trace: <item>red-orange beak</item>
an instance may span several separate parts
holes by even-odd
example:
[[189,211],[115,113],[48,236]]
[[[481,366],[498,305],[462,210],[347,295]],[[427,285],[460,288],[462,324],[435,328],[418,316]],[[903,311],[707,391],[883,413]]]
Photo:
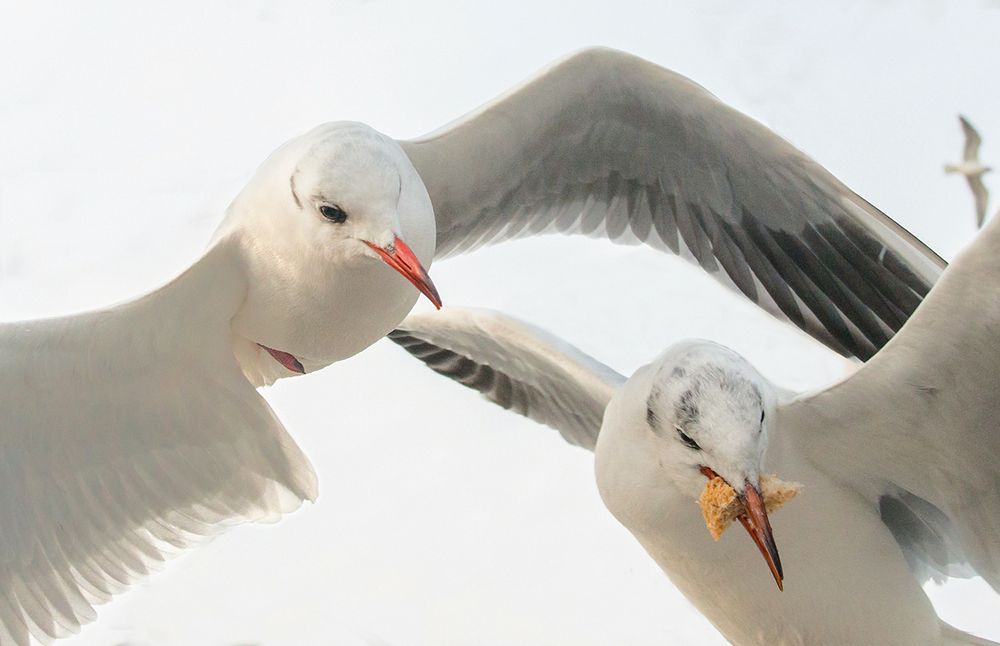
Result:
[[768,565],[779,590],[783,590],[783,573],[780,559],[773,536],[763,499],[757,487],[747,481],[743,495],[746,513],[738,516],[738,519],[754,541]]
[[[783,571],[764,503],[758,488],[747,481],[743,492],[737,494],[744,504],[746,512],[737,517],[758,548],[767,563],[779,590],[783,592]],[[714,470],[706,466],[701,466],[700,470],[702,474],[711,479],[719,476]]]
[[436,287],[427,272],[408,245],[400,238],[394,237],[393,241],[384,248],[367,241],[363,241],[380,256],[383,261],[402,275],[432,302],[438,310],[443,306]]

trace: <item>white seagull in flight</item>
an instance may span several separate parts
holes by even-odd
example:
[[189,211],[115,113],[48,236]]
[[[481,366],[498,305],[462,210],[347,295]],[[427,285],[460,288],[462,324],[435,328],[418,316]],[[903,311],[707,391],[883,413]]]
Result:
[[990,167],[984,165],[979,159],[979,149],[981,145],[981,138],[979,134],[965,116],[959,114],[959,118],[965,138],[965,142],[962,162],[956,165],[949,164],[945,166],[945,173],[956,173],[964,175],[975,200],[977,226],[982,228],[988,205],[988,192],[982,180],[984,174],[991,171]]
[[[732,644],[744,645],[797,644],[957,645],[995,643],[966,634],[940,620],[921,587],[927,577],[980,575],[1000,592],[1000,402],[992,376],[1000,372],[1000,222],[993,221],[952,265],[899,333],[854,375],[823,391],[796,396],[772,384],[735,352],[708,341],[680,341],[628,378],[548,333],[495,312],[457,309],[409,317],[390,337],[437,372],[480,392],[489,400],[557,429],[570,442],[594,451],[597,486],[608,509],[629,530],[674,583]],[[739,519],[753,540],[731,532],[712,542],[697,503],[707,478],[722,477],[736,492],[745,509]],[[770,472],[803,484],[802,494],[769,519],[761,494],[761,475]],[[760,552],[768,567],[753,567]]]
[[915,239],[790,144],[680,75],[626,54],[597,48],[573,55],[452,125],[416,141],[395,141],[359,123],[323,125],[277,149],[237,197],[205,254],[172,282],[132,301],[75,316],[0,324],[0,643],[19,646],[71,634],[96,616],[93,608],[152,571],[166,556],[240,522],[276,517],[318,494],[312,467],[254,387],[323,367],[360,351],[398,325],[422,292],[438,306],[441,302],[426,270],[432,259],[500,241],[548,232],[582,233],[622,242],[640,242],[690,258],[729,286],[848,356],[869,358],[899,329],[939,276],[945,264]]

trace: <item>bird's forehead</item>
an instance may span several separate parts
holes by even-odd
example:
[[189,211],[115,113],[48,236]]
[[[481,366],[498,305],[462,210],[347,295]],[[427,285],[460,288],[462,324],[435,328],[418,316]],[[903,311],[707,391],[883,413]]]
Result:
[[763,407],[763,397],[758,384],[735,363],[707,361],[701,356],[682,357],[676,364],[662,367],[649,399],[658,401],[659,406],[669,406],[673,417],[678,423],[703,425],[719,422],[721,417],[733,418],[750,423]]
[[298,172],[319,189],[333,188],[371,194],[386,193],[397,193],[400,185],[399,171],[393,153],[379,134],[369,128],[351,127],[341,127],[317,133],[313,144],[307,148],[297,166]]

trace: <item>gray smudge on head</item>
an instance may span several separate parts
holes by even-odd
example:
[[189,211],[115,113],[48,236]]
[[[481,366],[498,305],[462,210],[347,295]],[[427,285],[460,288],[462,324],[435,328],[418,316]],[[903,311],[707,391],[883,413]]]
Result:
[[695,402],[699,400],[701,396],[701,383],[697,380],[693,386],[684,392],[679,399],[675,409],[675,418],[681,427],[686,427],[697,423],[700,417],[698,405]]
[[653,408],[656,400],[660,394],[660,389],[654,385],[646,401],[646,418],[648,424],[654,432],[658,432],[658,418]]
[[[763,397],[757,385],[739,371],[711,363],[695,363],[685,362],[672,368],[667,379],[654,383],[646,402],[646,421],[654,432],[662,432],[661,421],[656,411],[661,404],[672,405],[675,424],[685,429],[696,426],[701,422],[703,406],[717,399],[735,404],[741,409],[759,411],[763,409]],[[670,401],[662,402],[664,396],[670,397]]]
[[297,195],[295,183],[295,177],[294,173],[289,177],[291,192],[294,200],[299,209],[302,209],[302,204],[298,195]]

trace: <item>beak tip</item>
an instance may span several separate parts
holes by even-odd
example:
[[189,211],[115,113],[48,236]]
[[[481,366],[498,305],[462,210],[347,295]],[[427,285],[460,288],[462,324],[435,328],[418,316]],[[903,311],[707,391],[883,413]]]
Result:
[[742,524],[757,546],[768,565],[779,591],[783,591],[783,570],[779,554],[776,546],[764,503],[759,490],[748,482],[743,493],[747,512],[738,517]]
[[380,247],[369,241],[362,241],[377,253],[383,261],[405,278],[434,305],[437,310],[442,309],[442,302],[435,286],[428,273],[414,253],[404,241],[397,237],[389,248]]

